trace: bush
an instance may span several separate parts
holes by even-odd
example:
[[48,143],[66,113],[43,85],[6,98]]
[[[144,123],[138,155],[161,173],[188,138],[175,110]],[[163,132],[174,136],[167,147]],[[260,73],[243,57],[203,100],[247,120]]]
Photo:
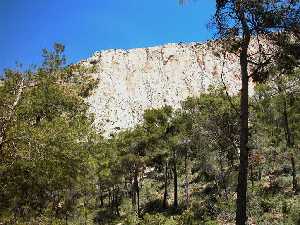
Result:
[[294,201],[295,199],[294,199],[290,201],[285,201],[283,205],[283,213],[287,215],[285,215],[286,219],[286,223],[290,225],[296,225],[300,224],[300,200],[297,199],[298,200]]
[[203,224],[206,225],[218,225],[220,224],[216,221],[214,220],[211,220],[207,221]]
[[161,200],[159,199],[157,199],[146,203],[143,210],[145,213],[158,212],[162,212],[166,210],[162,207],[163,204]]
[[260,206],[262,210],[264,213],[268,212],[272,212],[270,211],[272,210],[274,205],[273,206],[273,202],[268,199],[262,199],[260,203]]
[[295,225],[299,225],[300,223],[300,207],[298,206],[297,208],[293,208],[288,216],[287,223],[288,224]]
[[122,217],[123,217],[122,221],[124,225],[135,225],[139,224],[139,218],[135,211],[132,207],[132,205],[129,198],[124,198],[120,206],[120,212]]
[[195,220],[194,212],[190,209],[185,211],[184,211],[180,217],[179,222],[180,220],[180,224],[185,225],[195,225],[199,223],[196,223],[196,218]]
[[143,221],[142,220],[141,225],[179,225],[178,221],[173,217],[167,217],[162,214],[155,214],[151,215],[149,214],[145,214]]

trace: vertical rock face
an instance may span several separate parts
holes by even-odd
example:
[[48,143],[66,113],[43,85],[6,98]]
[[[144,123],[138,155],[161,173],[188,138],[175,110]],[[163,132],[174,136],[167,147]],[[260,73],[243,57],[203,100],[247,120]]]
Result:
[[223,85],[222,78],[230,93],[236,93],[240,90],[239,69],[238,58],[233,55],[228,55],[224,57],[219,47],[213,42],[209,42],[204,44],[197,43],[183,44],[171,44],[155,47],[126,50],[108,50],[96,53],[90,58],[79,63],[85,66],[90,66],[95,65],[96,71],[92,76],[99,79],[99,84],[93,94],[88,100],[91,106],[91,111],[95,113],[96,117],[96,125],[98,129],[103,131],[107,135],[118,130],[134,126],[141,121],[144,109],[155,108],[165,105],[170,105],[174,107],[179,107],[181,101],[185,99],[189,96],[196,96],[208,89],[210,85]]

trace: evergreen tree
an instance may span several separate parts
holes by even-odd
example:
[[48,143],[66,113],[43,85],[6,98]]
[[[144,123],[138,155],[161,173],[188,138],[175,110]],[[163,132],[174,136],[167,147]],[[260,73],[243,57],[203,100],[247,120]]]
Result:
[[88,106],[83,98],[96,83],[93,79],[86,77],[81,77],[77,75],[82,68],[76,66],[70,67],[63,67],[63,46],[56,44],[53,52],[48,51],[45,57],[45,64],[34,72],[21,73],[8,70],[5,75],[4,82],[0,87],[1,109],[1,156],[0,181],[1,185],[0,206],[1,211],[11,210],[15,216],[21,216],[26,217],[42,215],[49,208],[52,216],[59,217],[74,210],[73,205],[81,196],[81,183],[85,182],[92,169],[92,156],[94,151],[91,147],[94,137],[94,131],[92,127],[92,118],[88,112]]
[[[241,77],[242,87],[241,92],[240,115],[240,162],[237,192],[237,200],[236,223],[238,225],[246,224],[247,218],[246,212],[247,196],[247,187],[248,165],[249,146],[248,142],[249,136],[249,128],[248,124],[249,114],[249,101],[248,96],[249,78],[252,77],[253,81],[262,81],[266,78],[264,73],[272,58],[278,52],[266,52],[260,42],[260,38],[265,37],[276,40],[275,42],[280,39],[281,33],[280,32],[293,30],[300,20],[296,18],[299,16],[299,1],[280,1],[282,0],[272,1],[268,0],[260,1],[226,0],[216,0],[216,12],[214,17],[214,21],[217,30],[218,36],[230,45],[235,47],[240,57]],[[251,37],[258,47],[258,62],[252,62],[249,52]],[[252,73],[249,74],[249,63],[253,64],[254,68]],[[271,54],[271,57],[264,57]],[[283,47],[280,43],[279,48]]]

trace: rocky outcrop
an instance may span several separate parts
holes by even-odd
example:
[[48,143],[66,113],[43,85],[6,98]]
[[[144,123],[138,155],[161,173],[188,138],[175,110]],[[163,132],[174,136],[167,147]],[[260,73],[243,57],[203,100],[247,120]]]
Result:
[[[238,58],[232,54],[227,54],[225,58],[220,48],[214,41],[202,44],[198,43],[181,44],[169,44],[155,47],[126,50],[116,49],[97,52],[90,58],[79,63],[85,66],[95,66],[96,72],[91,75],[100,80],[99,84],[92,96],[87,99],[91,106],[91,111],[95,113],[96,117],[95,124],[99,130],[104,131],[105,135],[126,128],[131,127],[140,122],[142,118],[143,110],[150,108],[156,108],[165,105],[170,105],[174,107],[179,107],[181,101],[185,99],[189,96],[196,96],[208,89],[210,85],[222,85],[225,83],[230,93],[236,93],[240,90],[239,67]],[[223,82],[221,78],[223,73]]]

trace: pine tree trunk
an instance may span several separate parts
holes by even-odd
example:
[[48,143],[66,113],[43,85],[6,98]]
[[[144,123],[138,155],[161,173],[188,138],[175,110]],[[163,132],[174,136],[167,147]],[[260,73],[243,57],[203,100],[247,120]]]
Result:
[[178,207],[178,188],[177,169],[176,156],[176,152],[174,148],[173,153],[173,167],[174,183],[174,201],[173,205],[174,209],[177,209]]
[[137,214],[140,215],[140,195],[139,190],[138,175],[138,170],[136,169],[134,177],[134,193],[133,193],[135,201],[135,205]]
[[188,152],[186,152],[185,161],[185,198],[186,208],[189,208],[189,172],[188,157]]
[[104,199],[103,194],[101,191],[100,198],[100,207],[102,208],[104,205]]
[[164,187],[164,191],[163,204],[163,208],[166,209],[167,209],[168,205],[167,205],[168,189],[168,162],[166,162],[165,169],[165,176]]
[[[288,148],[289,148],[293,147],[293,143],[291,130],[289,126],[288,114],[287,109],[288,111],[287,106],[288,108],[286,100],[284,97],[283,112],[284,126],[286,137],[286,143]],[[280,84],[278,87],[280,91],[281,93],[282,91],[282,90],[280,86]]]
[[111,207],[111,201],[112,203],[111,198],[111,192],[109,188],[108,199],[108,206]]
[[87,193],[85,189],[84,196],[85,196],[84,199],[84,216],[85,220],[84,225],[87,225],[87,215],[88,217],[87,212]]
[[241,47],[240,60],[241,71],[242,87],[241,93],[240,114],[240,155],[239,159],[240,163],[239,166],[239,170],[237,190],[237,194],[236,207],[237,205],[236,214],[236,225],[245,225],[247,220],[247,191],[248,169],[248,157],[249,153],[248,144],[248,137],[249,133],[248,124],[249,113],[248,104],[248,83],[249,79],[248,74],[248,49],[250,41],[250,34],[249,29],[243,13],[241,17],[244,33],[243,38],[243,42]]
[[261,166],[259,166],[258,171],[258,180],[260,181],[262,177],[262,171]]
[[111,207],[112,213],[114,213],[115,199],[115,189],[113,185],[112,196],[112,202]]
[[293,154],[291,157],[292,171],[292,179],[293,189],[295,193],[296,195],[298,191],[297,184],[296,171],[295,160]]
[[120,216],[119,205],[119,188],[117,185],[115,196],[115,207],[117,216]]
[[68,225],[68,216],[66,212],[65,217],[65,225]]
[[[284,97],[283,112],[284,126],[286,138],[286,142],[287,146],[288,149],[294,147],[294,143],[291,130],[289,125],[287,100]],[[293,155],[292,153],[290,157],[292,169],[292,184],[293,190],[295,193],[296,195],[297,191],[297,184],[296,171],[295,160]],[[282,91],[280,84],[279,86],[278,84],[278,88],[281,93]]]
[[137,195],[137,213],[139,217],[140,214],[140,195],[138,183],[137,184],[137,193],[136,191]]
[[254,178],[253,169],[253,165],[251,165],[250,168],[250,178],[252,187],[252,191],[254,187]]

